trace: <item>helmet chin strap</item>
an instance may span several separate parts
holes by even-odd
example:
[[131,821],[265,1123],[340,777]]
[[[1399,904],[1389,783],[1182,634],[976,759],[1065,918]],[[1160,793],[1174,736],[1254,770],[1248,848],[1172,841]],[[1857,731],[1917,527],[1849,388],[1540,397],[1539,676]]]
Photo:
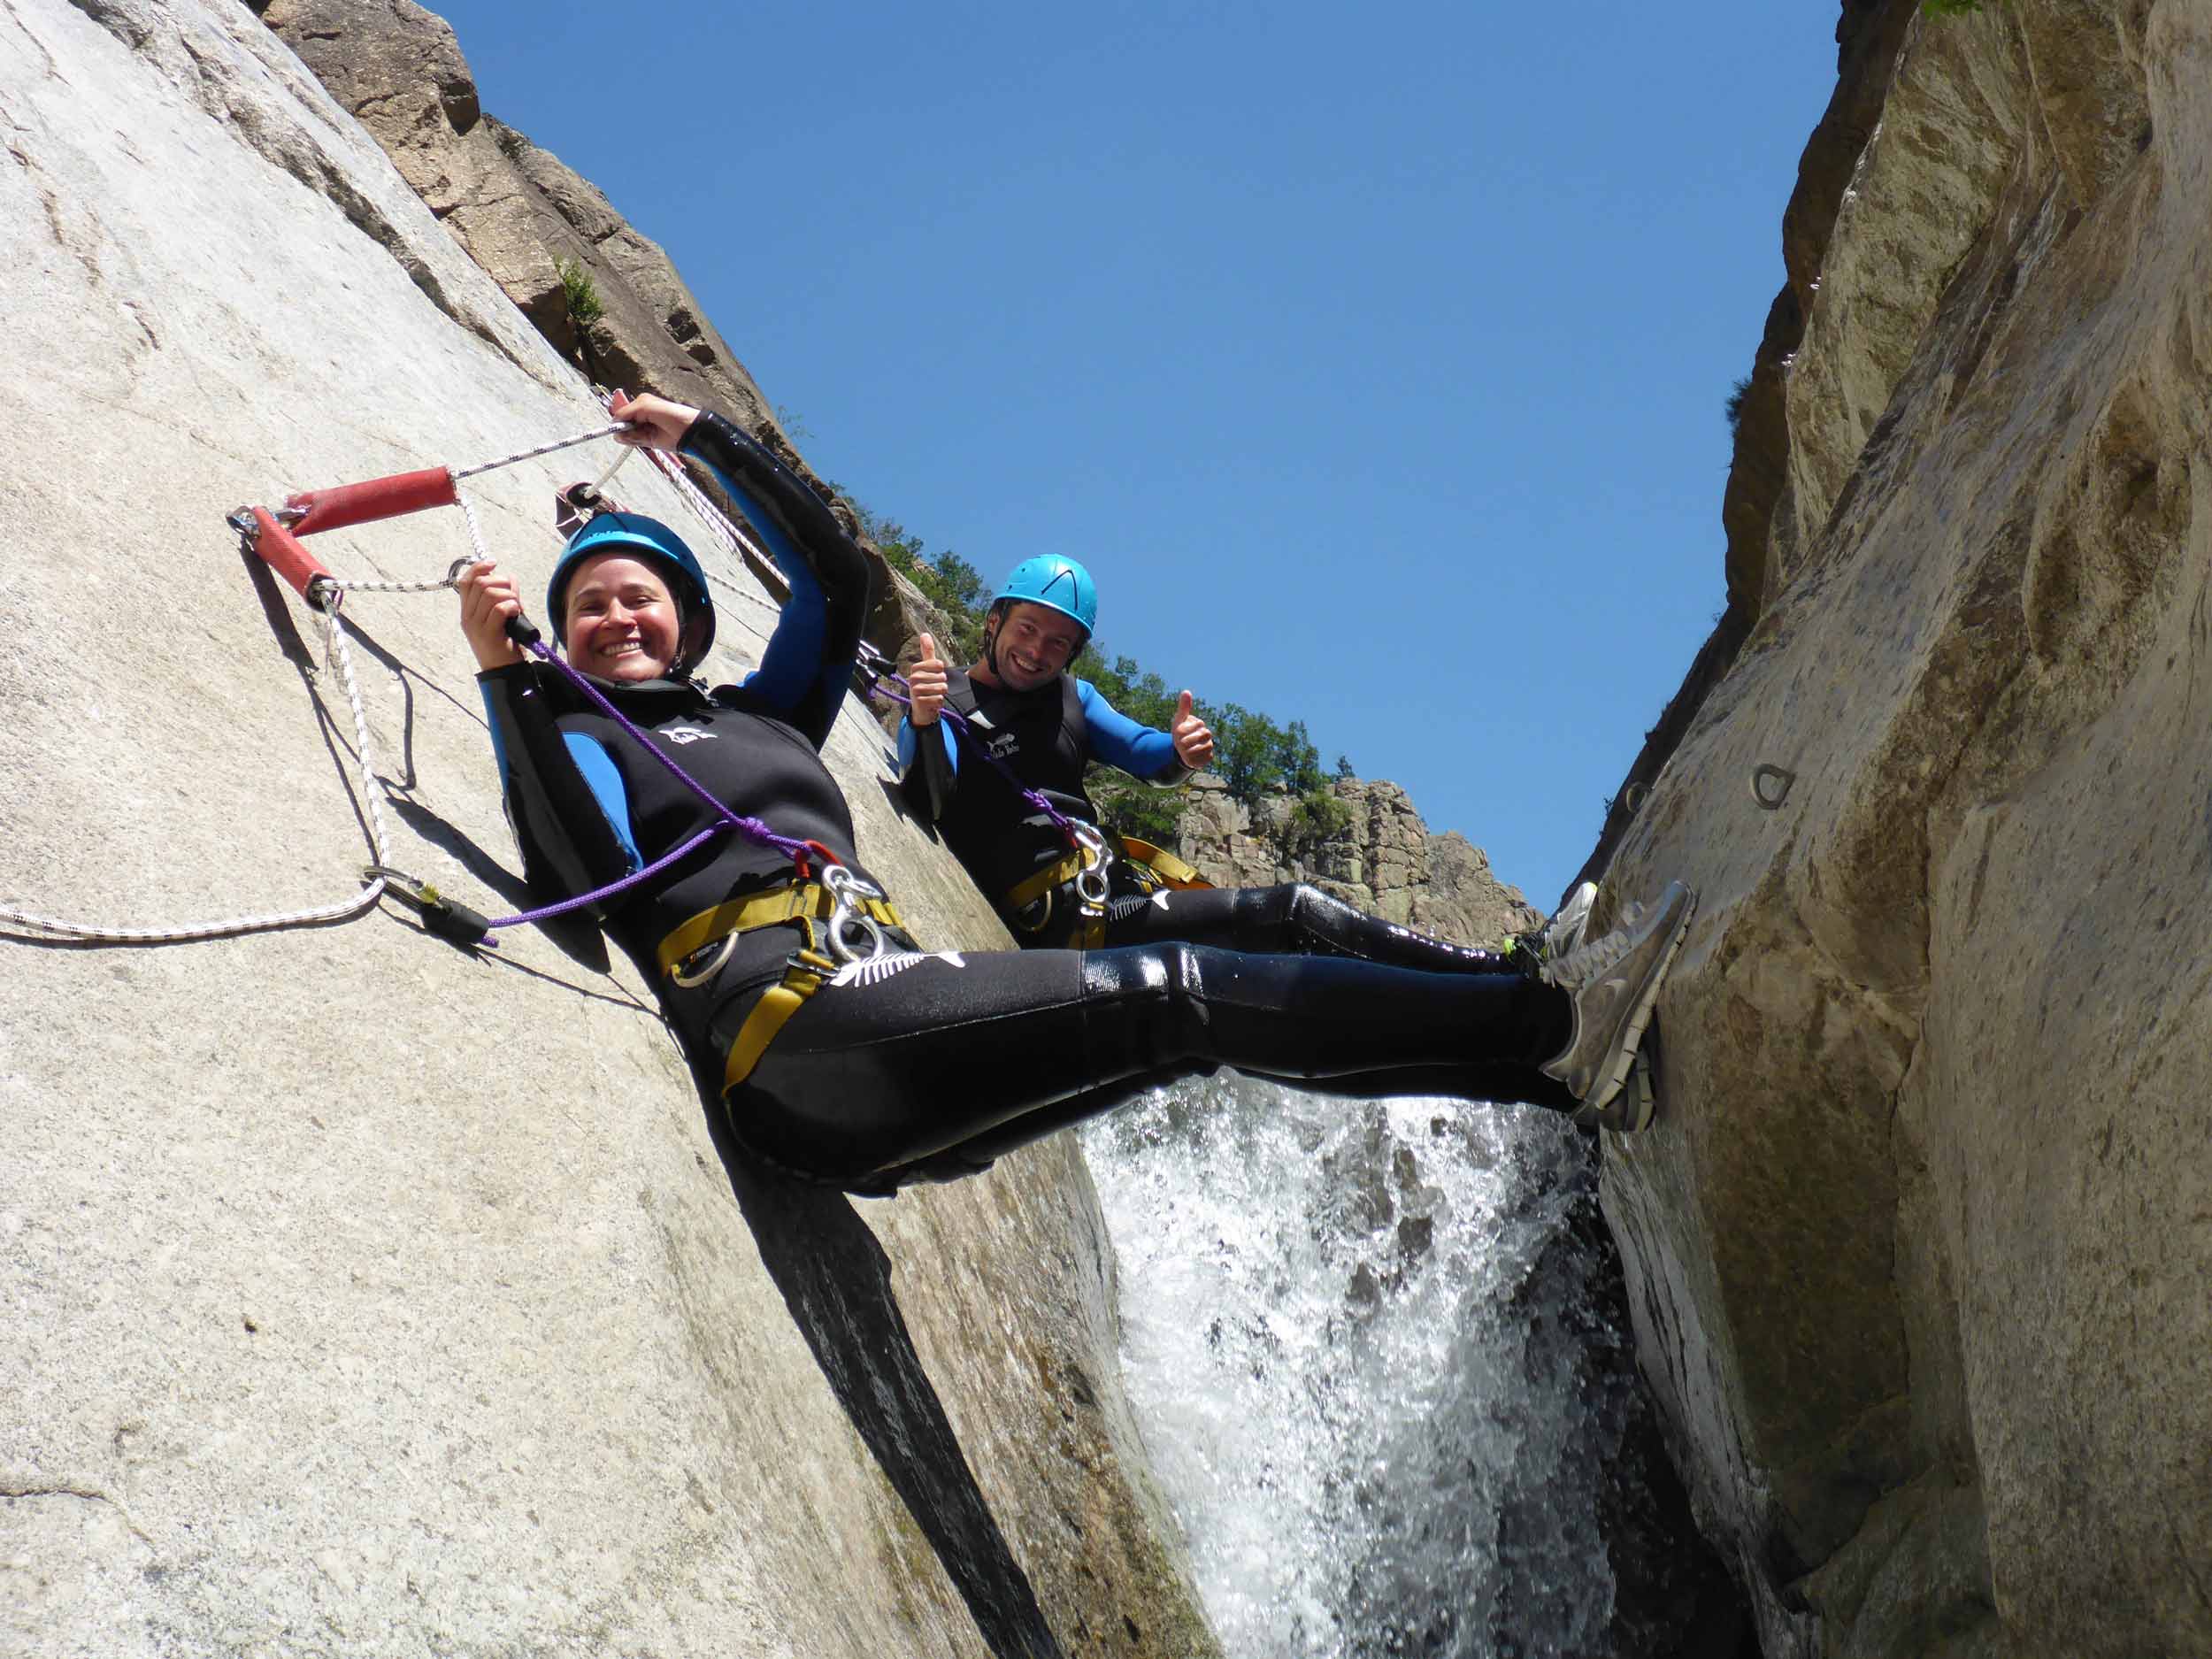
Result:
[[1002,685],[1005,685],[1005,676],[998,658],[998,640],[1003,627],[1006,611],[995,604],[987,618],[985,641],[985,661],[990,671],[993,679]]

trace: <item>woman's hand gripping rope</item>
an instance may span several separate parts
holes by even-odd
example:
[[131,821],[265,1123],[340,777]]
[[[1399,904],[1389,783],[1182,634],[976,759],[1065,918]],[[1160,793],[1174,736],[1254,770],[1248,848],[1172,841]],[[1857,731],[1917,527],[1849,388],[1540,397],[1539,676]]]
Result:
[[632,448],[675,450],[700,415],[700,411],[649,393],[626,400],[618,395],[608,409],[612,420],[630,423],[628,428],[615,434],[618,442]]
[[495,562],[488,559],[470,565],[460,576],[456,587],[461,601],[461,627],[480,668],[487,671],[519,664],[525,657],[512,625],[522,622],[522,608],[518,587],[512,575],[499,571]]

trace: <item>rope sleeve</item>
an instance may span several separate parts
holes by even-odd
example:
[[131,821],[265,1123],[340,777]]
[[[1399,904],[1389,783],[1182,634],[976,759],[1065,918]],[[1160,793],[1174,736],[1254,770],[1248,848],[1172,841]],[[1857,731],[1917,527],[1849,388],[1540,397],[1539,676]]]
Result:
[[292,533],[278,523],[265,508],[255,507],[250,510],[256,526],[252,547],[261,558],[305,598],[312,583],[319,580],[330,580],[330,573]]
[[302,492],[288,496],[287,507],[302,510],[303,515],[293,524],[293,534],[303,536],[456,503],[457,491],[453,475],[443,466],[321,489]]

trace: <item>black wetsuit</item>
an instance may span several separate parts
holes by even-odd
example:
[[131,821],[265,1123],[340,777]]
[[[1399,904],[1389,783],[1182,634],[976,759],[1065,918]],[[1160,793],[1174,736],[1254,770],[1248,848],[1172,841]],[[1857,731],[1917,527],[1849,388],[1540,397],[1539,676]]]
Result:
[[[1360,961],[1240,953],[1178,942],[1089,952],[897,953],[831,978],[784,1024],[749,1076],[726,1097],[733,1132],[750,1149],[786,1166],[867,1193],[972,1171],[1008,1149],[1125,1101],[1142,1088],[1221,1065],[1368,1094],[1441,1093],[1480,1099],[1512,1098],[1512,1082],[1566,1046],[1571,1017],[1563,995],[1516,974],[1427,973]],[[794,587],[760,670],[741,687],[595,683],[662,750],[734,809],[859,866],[845,800],[818,755],[840,708],[869,594],[869,566],[819,499],[765,449],[716,416],[703,417],[684,447],[721,472]],[[482,680],[512,819],[533,884],[552,895],[601,886],[680,845],[715,816],[552,669],[535,664],[487,672]],[[789,880],[790,860],[726,832],[667,872],[608,902],[602,925],[655,985],[704,1093],[720,1095],[725,1053],[800,941],[793,928],[772,926],[741,936],[718,972],[687,989],[660,974],[660,941],[679,924],[721,901]]]
[[[934,819],[948,845],[1025,949],[1070,949],[1080,942],[1087,926],[1071,879],[1019,907],[1008,900],[1018,884],[1070,856],[1065,832],[1020,794],[1022,786],[1045,793],[1064,815],[1095,826],[1099,817],[1082,785],[1087,765],[1096,758],[1154,784],[1177,784],[1187,780],[1167,733],[1138,725],[1115,710],[1087,683],[1065,673],[1026,692],[979,684],[949,670],[948,703],[964,716],[982,718],[966,732],[941,720],[933,735],[902,722],[900,737],[903,793],[915,811]],[[1124,860],[1116,860],[1101,941],[1106,946],[1185,942],[1240,951],[1344,956],[1428,972],[1489,974],[1517,971],[1498,952],[1465,947],[1363,912],[1304,882],[1245,889],[1155,888]],[[1501,1098],[1573,1110],[1578,1103],[1571,1091],[1531,1064],[1494,1078]]]

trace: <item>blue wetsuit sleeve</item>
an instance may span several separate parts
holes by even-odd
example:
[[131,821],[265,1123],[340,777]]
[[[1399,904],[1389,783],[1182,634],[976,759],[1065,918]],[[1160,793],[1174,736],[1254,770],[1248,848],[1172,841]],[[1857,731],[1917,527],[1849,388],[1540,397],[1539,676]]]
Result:
[[479,675],[507,812],[533,889],[553,895],[572,896],[605,886],[641,866],[620,773],[604,748],[588,735],[560,729],[533,667],[520,664]]
[[608,749],[595,738],[582,733],[565,731],[563,734],[572,759],[602,810],[611,831],[626,853],[629,872],[643,868],[644,862],[636,846],[634,828],[629,812],[626,785]]
[[745,681],[745,689],[810,737],[818,748],[826,741],[849,687],[855,654],[874,595],[874,573],[864,555],[840,525],[828,504],[763,445],[718,414],[702,414],[684,438],[681,450],[707,465],[733,499],[792,589],[756,672]]
[[1172,738],[1164,731],[1143,726],[1117,710],[1087,682],[1077,677],[1074,682],[1084,714],[1090,757],[1144,780],[1172,784],[1180,782],[1188,775],[1176,753]]
[[[920,738],[910,721],[902,716],[897,737],[897,753],[902,778],[910,773],[920,755]],[[941,746],[950,768],[956,776],[958,764],[958,746],[949,722],[941,719],[935,723],[935,729],[941,735]]]
[[902,718],[897,743],[901,789],[910,807],[928,821],[941,820],[956,784],[959,747],[951,720],[941,718],[934,726],[939,737],[924,738],[907,718]]

